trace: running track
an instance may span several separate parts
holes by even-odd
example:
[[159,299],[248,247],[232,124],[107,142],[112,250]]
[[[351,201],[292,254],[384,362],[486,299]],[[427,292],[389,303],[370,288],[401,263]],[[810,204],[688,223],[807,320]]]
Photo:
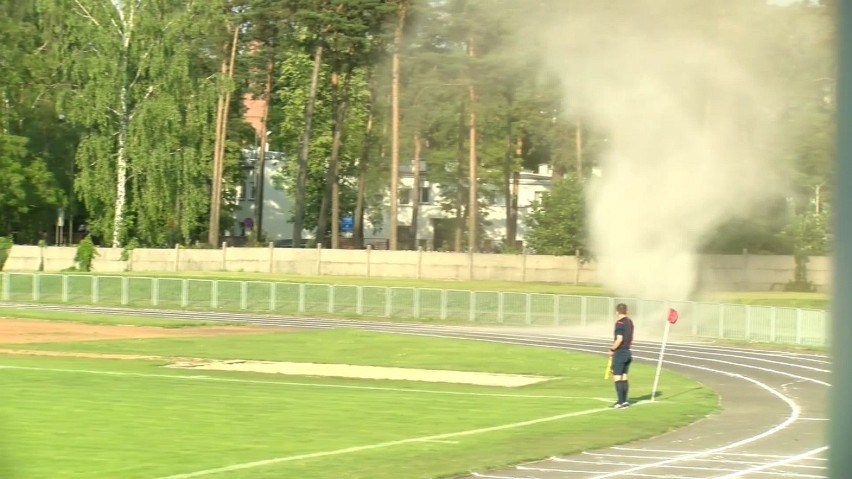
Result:
[[[759,350],[702,343],[671,343],[667,346],[665,367],[689,375],[717,392],[722,398],[722,412],[686,427],[653,439],[520,465],[497,471],[474,471],[460,479],[564,479],[665,478],[669,479],[742,478],[769,479],[775,478],[816,479],[827,477],[826,408],[829,385],[829,358],[823,354]],[[128,314],[175,318],[249,322],[262,325],[311,328],[354,327],[377,331],[528,345],[602,354],[608,344],[606,340],[570,337],[527,329],[438,326],[223,313],[181,312],[111,308],[8,305],[15,307],[99,313]],[[655,362],[659,351],[659,343],[637,343],[632,347],[636,360]],[[665,382],[661,381],[661,399],[665,399]],[[638,404],[635,408],[662,406]],[[612,410],[612,414],[621,414],[627,411]]]

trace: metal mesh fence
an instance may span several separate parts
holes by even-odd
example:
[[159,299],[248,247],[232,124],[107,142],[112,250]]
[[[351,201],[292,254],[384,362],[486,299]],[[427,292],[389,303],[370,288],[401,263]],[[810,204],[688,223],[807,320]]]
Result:
[[680,332],[690,337],[818,346],[827,346],[828,312],[816,310],[760,306],[690,302],[669,303],[624,298],[508,292],[448,290],[425,288],[314,284],[276,282],[29,273],[1,273],[0,278],[0,300],[11,303],[31,303],[118,306],[149,308],[267,312],[285,314],[328,315],[405,320],[424,320],[463,323],[552,326],[584,326],[605,324],[611,321],[616,302],[625,302],[637,318],[661,316],[667,307],[675,307],[685,319],[677,325]]

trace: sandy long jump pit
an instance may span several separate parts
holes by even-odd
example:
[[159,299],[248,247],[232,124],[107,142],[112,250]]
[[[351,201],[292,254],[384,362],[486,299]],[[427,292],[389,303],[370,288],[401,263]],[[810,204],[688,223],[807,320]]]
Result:
[[216,336],[223,335],[249,335],[273,331],[278,332],[289,331],[293,329],[252,326],[201,326],[186,328],[167,328],[148,326],[100,325],[27,319],[0,318],[0,343],[11,347],[0,348],[0,354],[70,357],[122,360],[146,360],[170,363],[164,367],[182,369],[260,373],[302,376],[430,382],[506,387],[519,387],[551,380],[555,377],[462,371],[315,363],[259,361],[238,359],[222,360],[168,357],[152,355],[121,354],[25,349],[25,344],[44,343],[133,339]]
[[184,361],[165,366],[172,368],[202,370],[231,371],[279,374],[301,376],[320,376],[346,378],[435,382],[507,387],[519,387],[551,380],[556,378],[540,376],[442,370],[435,370],[393,367],[361,366],[357,365],[236,360],[226,361]]

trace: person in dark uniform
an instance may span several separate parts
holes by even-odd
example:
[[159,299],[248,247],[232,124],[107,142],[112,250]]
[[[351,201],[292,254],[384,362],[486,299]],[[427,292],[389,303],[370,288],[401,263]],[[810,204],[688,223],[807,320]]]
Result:
[[630,406],[628,399],[628,373],[629,367],[632,361],[632,356],[630,348],[632,344],[634,333],[634,325],[632,320],[627,316],[628,311],[627,304],[621,303],[616,306],[617,318],[614,329],[614,339],[609,351],[609,355],[612,359],[612,373],[617,395],[617,399],[612,408],[626,408]]

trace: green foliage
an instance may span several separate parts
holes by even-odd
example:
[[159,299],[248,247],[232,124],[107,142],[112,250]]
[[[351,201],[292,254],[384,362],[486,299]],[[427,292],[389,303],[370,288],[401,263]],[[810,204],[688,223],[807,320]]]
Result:
[[75,255],[74,260],[76,264],[76,270],[86,272],[92,271],[92,265],[94,258],[98,256],[98,253],[92,240],[90,235],[88,235],[78,244]]
[[76,153],[76,176],[75,189],[91,216],[87,223],[93,233],[112,243],[122,243],[126,238],[135,237],[145,244],[164,244],[173,231],[183,238],[189,238],[204,220],[208,207],[206,178],[214,128],[215,108],[218,89],[217,62],[208,54],[220,21],[219,10],[212,2],[187,3],[182,1],[136,2],[41,0],[45,23],[51,26],[50,54],[62,60],[59,72],[68,87],[58,101],[71,123],[83,131]]
[[129,261],[133,250],[139,247],[139,242],[133,237],[123,248],[121,253],[120,260],[123,261]]
[[5,265],[7,259],[9,255],[11,249],[13,245],[13,241],[10,237],[0,236],[0,271],[2,271]]
[[584,258],[588,256],[587,247],[587,238],[585,218],[585,201],[582,182],[572,175],[555,182],[550,192],[544,194],[540,200],[533,203],[530,214],[526,219],[526,224],[529,230],[527,237],[529,248],[537,254],[556,255],[574,255],[578,249]]
[[815,291],[814,285],[808,278],[807,265],[811,256],[828,254],[831,236],[830,226],[831,219],[828,211],[824,210],[818,212],[809,210],[799,213],[785,231],[783,235],[793,247],[795,262],[794,278],[785,287],[785,291],[808,292]]

